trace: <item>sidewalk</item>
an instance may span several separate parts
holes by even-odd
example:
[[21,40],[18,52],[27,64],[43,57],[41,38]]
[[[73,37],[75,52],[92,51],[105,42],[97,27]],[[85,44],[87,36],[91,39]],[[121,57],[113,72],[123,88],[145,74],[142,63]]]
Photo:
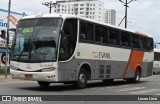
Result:
[[4,82],[15,81],[21,81],[18,79],[13,79],[12,80],[11,75],[7,75],[7,78],[5,78],[5,75],[0,75],[0,82]]

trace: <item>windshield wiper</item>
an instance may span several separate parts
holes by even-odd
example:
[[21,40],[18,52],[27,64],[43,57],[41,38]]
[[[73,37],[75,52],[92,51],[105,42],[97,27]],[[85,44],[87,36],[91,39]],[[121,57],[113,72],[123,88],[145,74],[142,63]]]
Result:
[[[21,57],[25,49],[24,47],[22,51],[17,59],[18,62]],[[30,45],[30,41],[31,35],[29,37],[28,44],[29,42],[28,47]]]
[[19,60],[22,55],[24,51],[24,47],[18,58],[17,59],[18,62]]

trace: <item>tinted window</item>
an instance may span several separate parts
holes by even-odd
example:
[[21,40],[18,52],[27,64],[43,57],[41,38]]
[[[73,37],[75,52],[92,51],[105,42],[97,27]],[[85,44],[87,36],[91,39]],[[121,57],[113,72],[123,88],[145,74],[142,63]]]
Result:
[[156,61],[160,61],[160,53],[156,52],[154,52],[154,60]]
[[148,47],[148,51],[152,51],[153,49],[153,45],[154,43],[152,38],[148,38],[148,40],[147,44],[148,42],[147,47]]
[[99,25],[95,25],[95,38],[96,42],[106,43],[105,32],[105,28],[104,27]]
[[82,22],[81,20],[80,25],[80,35],[79,33],[80,40],[86,40],[93,41],[94,40],[93,35],[94,37],[93,32],[94,28],[93,30],[93,24],[85,22]]
[[111,28],[109,28],[109,44],[118,45],[120,45],[120,35],[119,30]]
[[61,42],[60,51],[59,58],[61,61],[69,59],[72,55],[74,51],[76,46],[77,34],[77,19],[67,19],[64,24],[63,27],[64,35],[61,36]]
[[143,50],[147,50],[147,37],[140,37],[140,48]]
[[130,33],[126,32],[123,32],[122,30],[121,35],[121,46],[128,47],[130,46]]
[[134,34],[132,34],[131,37],[131,47],[136,48],[140,48],[139,37],[138,35]]

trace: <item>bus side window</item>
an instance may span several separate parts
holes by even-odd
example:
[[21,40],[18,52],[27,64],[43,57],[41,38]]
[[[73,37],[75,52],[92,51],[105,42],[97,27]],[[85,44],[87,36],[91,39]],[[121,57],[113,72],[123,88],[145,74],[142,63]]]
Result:
[[130,46],[130,34],[131,33],[122,31],[121,34],[121,46],[128,47]]
[[153,42],[154,44],[153,39],[149,38],[146,40],[148,40],[147,44],[148,42],[147,47],[148,47],[148,51],[152,51],[153,49]]
[[105,36],[105,28],[104,27],[99,25],[95,25],[95,38],[96,42],[105,43],[106,43],[106,40],[104,34]]
[[80,33],[80,39],[86,40],[84,39],[86,39],[86,37],[84,33]]
[[86,28],[87,24],[84,22],[80,22],[80,32],[79,36],[80,40],[87,40],[86,33],[87,33],[86,30],[87,32]]
[[140,47],[140,43],[139,36],[135,34],[131,34],[131,47],[134,48],[139,49]]
[[109,43],[115,45],[120,45],[120,33],[118,29],[109,28]]
[[147,37],[142,37],[141,35],[140,40],[140,48],[143,50],[147,50]]
[[80,30],[79,39],[82,40],[93,41],[93,35],[94,37],[93,32],[93,24],[87,22],[81,21],[80,24]]

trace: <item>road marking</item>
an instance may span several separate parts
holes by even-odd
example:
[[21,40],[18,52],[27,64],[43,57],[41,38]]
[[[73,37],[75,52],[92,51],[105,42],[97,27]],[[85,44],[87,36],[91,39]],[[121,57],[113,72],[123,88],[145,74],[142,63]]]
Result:
[[108,89],[118,88],[122,88],[129,87],[129,85],[120,85],[122,86],[117,86],[105,87]]
[[127,85],[121,85],[119,86],[114,86],[106,87],[108,86],[101,87],[97,87],[91,88],[89,89],[93,89],[93,90],[98,88],[101,89],[112,89],[110,90],[115,89],[119,88],[117,89],[121,88],[130,87]]
[[147,87],[130,87],[132,88],[127,88],[115,90],[117,92],[130,91],[134,90],[138,90],[146,88]]
[[152,92],[159,91],[160,89],[146,89],[148,90],[144,90],[135,92],[131,92],[129,93],[136,94],[142,94]]

